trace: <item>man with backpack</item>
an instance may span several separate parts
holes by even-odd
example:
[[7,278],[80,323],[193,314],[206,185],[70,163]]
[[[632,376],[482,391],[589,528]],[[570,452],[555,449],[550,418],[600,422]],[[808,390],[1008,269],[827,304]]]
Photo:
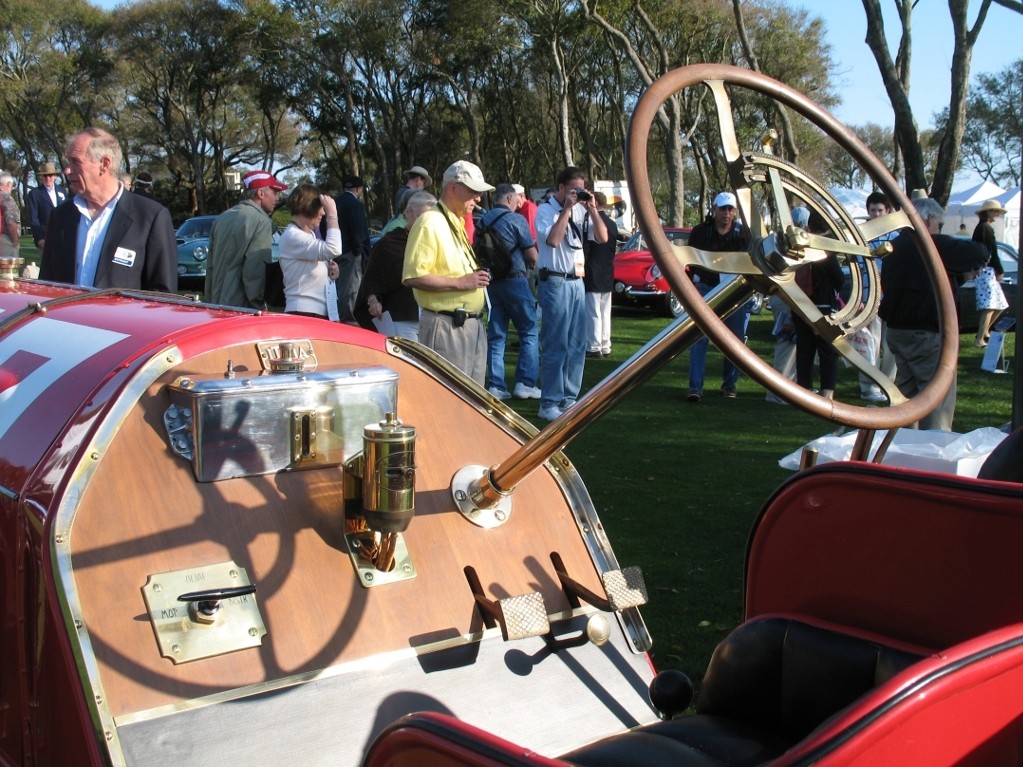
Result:
[[[490,394],[504,401],[512,396],[523,399],[539,399],[542,391],[536,386],[539,370],[538,329],[535,301],[527,280],[527,269],[535,265],[537,257],[536,243],[530,232],[526,219],[519,215],[513,215],[519,196],[512,184],[497,184],[493,198],[495,206],[484,215],[476,229],[474,248],[480,264],[491,271],[491,282],[487,289],[490,302],[489,320],[487,325],[488,357],[486,384]],[[505,350],[509,321],[515,325],[520,345],[513,390],[509,392],[505,380]]]

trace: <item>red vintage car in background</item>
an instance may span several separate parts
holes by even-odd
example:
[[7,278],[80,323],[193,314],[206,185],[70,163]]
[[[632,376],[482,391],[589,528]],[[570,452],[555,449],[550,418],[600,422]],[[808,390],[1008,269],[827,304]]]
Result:
[[[646,306],[665,316],[677,317],[685,310],[670,288],[660,269],[646,245],[642,231],[637,231],[622,245],[614,260],[614,289],[612,300],[613,304]],[[663,231],[671,244],[686,245],[691,228],[664,227]]]
[[[1003,478],[967,479],[854,461],[801,471],[767,500],[747,546],[743,621],[718,646],[697,693],[679,672],[655,674],[647,654],[652,642],[639,610],[648,597],[641,573],[619,563],[587,488],[562,448],[705,333],[756,381],[827,422],[861,429],[860,460],[874,430],[906,426],[934,407],[953,383],[957,336],[953,321],[942,328],[941,365],[931,384],[908,401],[882,376],[890,406],[865,408],[825,399],[780,376],[729,331],[720,316],[771,290],[860,365],[832,321],[853,326],[871,312],[862,294],[835,321],[822,317],[795,284],[794,269],[836,250],[856,259],[874,257],[866,243],[880,231],[909,228],[945,318],[955,309],[939,257],[903,191],[858,140],[800,94],[759,74],[720,64],[680,69],[655,82],[636,106],[628,157],[643,158],[658,104],[682,87],[706,86],[726,109],[728,88],[750,88],[813,120],[862,165],[899,208],[862,231],[810,177],[766,151],[739,152],[732,119],[719,121],[742,217],[756,234],[749,252],[707,254],[669,245],[659,228],[645,167],[629,161],[633,198],[657,262],[688,311],[541,432],[437,355],[419,344],[313,318],[231,309],[172,295],[84,288],[17,278],[17,258],[0,264],[0,767],[145,767],[289,765],[329,767],[621,767],[731,765],[1011,765],[1023,755],[1023,558],[1023,485]],[[835,237],[814,237],[790,224],[793,197],[832,219]],[[684,272],[688,266],[718,267],[725,278],[704,302]],[[776,230],[757,224],[754,205],[773,205]],[[637,534],[678,537],[685,531],[642,529],[643,509],[636,508]],[[691,490],[680,454],[678,498]],[[1018,473],[1018,454],[1003,463]]]

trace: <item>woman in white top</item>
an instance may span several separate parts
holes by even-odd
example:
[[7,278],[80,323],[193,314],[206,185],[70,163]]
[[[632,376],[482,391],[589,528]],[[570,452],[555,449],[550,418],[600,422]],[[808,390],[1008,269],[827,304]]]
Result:
[[[342,254],[342,243],[335,201],[310,184],[301,184],[289,196],[289,206],[293,218],[282,235],[279,244],[279,259],[283,277],[286,301],[285,313],[338,320],[336,287],[334,283],[340,271],[333,258]],[[321,241],[314,234],[326,218],[326,239]]]

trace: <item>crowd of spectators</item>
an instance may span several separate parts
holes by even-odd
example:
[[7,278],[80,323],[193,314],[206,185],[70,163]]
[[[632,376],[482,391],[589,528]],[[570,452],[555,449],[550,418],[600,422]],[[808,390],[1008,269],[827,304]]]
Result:
[[[613,265],[618,233],[603,194],[589,192],[583,170],[566,166],[537,203],[519,183],[490,184],[479,167],[461,159],[444,170],[437,198],[430,190],[435,182],[426,167],[412,165],[395,197],[397,213],[372,247],[364,200],[366,183],[357,175],[344,176],[342,193],[332,198],[311,184],[301,184],[286,198],[293,218],[279,239],[279,258],[273,260],[273,215],[288,188],[266,169],[245,173],[243,200],[217,218],[210,235],[206,299],[214,304],[268,310],[268,277],[279,260],[284,311],[352,324],[424,344],[498,398],[538,400],[538,418],[553,421],[573,407],[580,395],[586,358],[610,355]],[[41,255],[39,269],[24,276],[82,285],[176,292],[176,251],[169,211],[153,197],[153,177],[144,170],[132,178],[122,174],[123,157],[117,139],[104,129],[90,128],[71,136],[65,149],[64,188],[56,165],[46,162],[36,169],[37,186],[26,195],[26,213],[33,240]],[[907,398],[923,390],[935,374],[941,344],[936,300],[913,237],[897,230],[886,236],[892,251],[882,261],[879,315],[850,341],[866,359],[861,370],[881,370]],[[1005,303],[991,222],[1005,211],[995,202],[982,207],[973,240],[942,235],[944,210],[924,193],[915,192],[912,202],[927,228],[953,288],[970,278],[989,276],[991,284],[977,294],[981,318],[975,345],[985,346],[992,325]],[[774,367],[803,387],[812,389],[815,363],[820,369],[820,395],[833,398],[839,370],[836,349],[783,303],[772,298],[777,344]],[[705,253],[747,250],[750,236],[737,217],[737,197],[727,190],[715,196],[709,215],[691,232],[688,245]],[[834,254],[797,272],[795,279],[824,318],[838,308],[845,277]],[[18,255],[22,211],[12,196],[13,176],[0,173],[0,256]],[[688,402],[702,401],[708,339],[700,338],[689,351]],[[508,263],[497,275],[481,260],[473,239],[476,226],[496,240]],[[950,430],[955,406],[955,385],[947,397],[919,426]],[[699,293],[706,296],[721,281],[717,271],[693,265],[687,270]],[[830,237],[826,222],[798,206],[791,211],[795,226]],[[720,393],[734,399],[740,370],[725,356]],[[871,403],[888,399],[875,380],[860,371],[861,397]],[[734,334],[744,340],[751,306],[743,306],[725,321]],[[892,209],[885,195],[876,191],[866,199],[870,218],[888,215]],[[511,326],[518,344],[513,380],[505,376]],[[489,194],[492,208],[482,211],[483,196]]]

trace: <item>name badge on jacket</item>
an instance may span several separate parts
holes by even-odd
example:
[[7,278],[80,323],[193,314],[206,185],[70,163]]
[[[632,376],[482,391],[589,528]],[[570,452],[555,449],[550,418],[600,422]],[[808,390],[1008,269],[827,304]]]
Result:
[[119,247],[118,247],[113,256],[113,263],[130,268],[134,265],[136,255],[135,251]]

